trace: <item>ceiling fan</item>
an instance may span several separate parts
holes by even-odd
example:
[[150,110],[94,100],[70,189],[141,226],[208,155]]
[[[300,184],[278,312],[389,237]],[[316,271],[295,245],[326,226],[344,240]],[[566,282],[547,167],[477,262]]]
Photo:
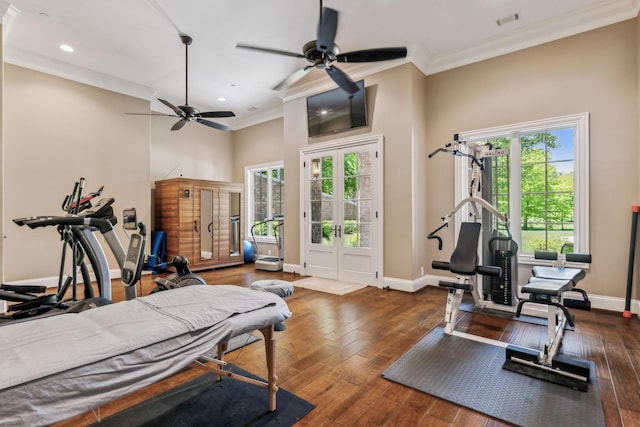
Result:
[[323,8],[321,0],[320,1],[320,17],[317,32],[317,40],[307,42],[302,49],[303,54],[244,44],[237,44],[236,47],[269,53],[307,59],[311,64],[291,74],[271,89],[278,90],[284,89],[302,78],[313,68],[324,69],[337,85],[350,94],[358,93],[358,87],[348,75],[334,65],[334,61],[346,63],[358,63],[375,62],[398,59],[406,57],[407,53],[406,47],[395,47],[360,50],[339,54],[339,48],[335,43],[338,21],[338,11],[327,7]]
[[192,37],[182,33],[178,35],[185,46],[185,104],[180,106],[175,106],[166,100],[158,98],[159,101],[174,111],[176,114],[146,113],[125,113],[133,115],[147,115],[160,116],[177,117],[181,119],[170,128],[174,131],[181,129],[187,122],[194,121],[219,130],[226,131],[230,129],[228,126],[205,119],[203,118],[212,118],[235,117],[234,113],[230,111],[218,111],[200,112],[197,108],[193,107],[188,104],[188,47],[192,42]]

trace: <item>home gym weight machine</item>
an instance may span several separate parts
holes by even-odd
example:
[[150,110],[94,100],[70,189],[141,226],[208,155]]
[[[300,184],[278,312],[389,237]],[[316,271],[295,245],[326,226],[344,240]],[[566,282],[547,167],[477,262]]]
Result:
[[[484,233],[482,237],[482,259],[489,265],[500,266],[502,273],[498,276],[485,276],[481,287],[476,284],[471,293],[473,297],[475,307],[480,310],[489,309],[514,313],[518,302],[518,279],[517,256],[518,246],[511,233],[507,216],[485,200],[482,193],[487,193],[488,187],[482,185],[483,174],[486,170],[484,159],[499,156],[505,156],[509,154],[509,149],[494,150],[491,146],[482,146],[460,140],[459,136],[455,133],[453,142],[446,144],[444,148],[439,148],[427,156],[431,158],[439,153],[445,153],[469,159],[469,185],[467,197],[462,200],[449,212],[441,218],[442,224],[429,234],[427,239],[438,239],[438,249],[442,250],[442,239],[436,234],[447,227],[454,216],[460,212],[460,219],[464,221],[481,222],[483,230],[490,229],[491,233]],[[490,213],[489,217],[483,215],[483,209]]]
[[[529,299],[518,299],[516,317],[520,316],[524,304],[531,303],[547,306],[547,340],[541,350],[530,349],[454,330],[464,291],[472,292],[477,304],[485,294],[479,291],[476,281],[478,275],[488,276],[502,284],[508,285],[517,292],[517,280],[504,280],[510,269],[515,271],[513,262],[506,262],[507,257],[494,257],[498,265],[481,265],[477,254],[482,225],[482,207],[487,210],[504,223],[507,236],[501,236],[494,231],[493,236],[489,241],[489,248],[493,251],[493,242],[506,242],[508,254],[517,255],[517,247],[511,238],[507,218],[483,199],[473,195],[475,185],[480,193],[479,173],[484,168],[475,155],[458,151],[460,142],[456,134],[452,149],[439,149],[428,157],[443,152],[470,157],[472,165],[472,173],[470,197],[463,200],[443,219],[445,223],[429,234],[428,238],[438,239],[440,250],[443,243],[437,232],[447,226],[450,218],[466,204],[471,204],[473,222],[463,221],[460,225],[458,241],[449,261],[432,261],[432,268],[450,271],[458,276],[458,282],[440,280],[439,286],[449,288],[445,316],[445,333],[505,348],[505,362],[502,368],[574,388],[586,392],[590,378],[590,366],[588,362],[558,354],[566,325],[574,326],[573,317],[565,307],[589,309],[590,305],[586,292],[574,287],[585,275],[584,270],[564,267],[564,259],[559,267],[554,264],[558,254],[536,252],[536,258],[555,260],[551,267],[535,266],[532,271],[533,276],[521,291],[529,295]],[[592,257],[588,254],[566,254],[566,261],[590,263]],[[583,295],[581,300],[563,299],[563,293],[575,290]],[[506,298],[506,304],[512,298]],[[498,292],[504,297],[504,292]]]

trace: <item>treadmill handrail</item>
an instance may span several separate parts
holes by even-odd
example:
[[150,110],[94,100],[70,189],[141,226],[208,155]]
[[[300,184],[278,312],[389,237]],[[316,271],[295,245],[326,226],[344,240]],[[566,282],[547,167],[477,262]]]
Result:
[[26,225],[33,229],[41,227],[54,226],[88,226],[97,228],[103,234],[109,231],[113,230],[113,225],[108,219],[100,218],[73,216],[40,216],[36,217],[31,217],[14,219],[13,222],[20,226]]

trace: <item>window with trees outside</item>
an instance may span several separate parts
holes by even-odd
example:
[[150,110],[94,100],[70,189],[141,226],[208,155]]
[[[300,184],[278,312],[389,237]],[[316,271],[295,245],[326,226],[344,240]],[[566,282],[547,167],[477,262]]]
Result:
[[[480,145],[488,145],[494,150],[509,149],[509,155],[485,158],[483,176],[483,198],[508,215],[512,234],[519,246],[519,261],[524,262],[533,258],[534,251],[539,250],[555,251],[559,253],[574,252],[588,252],[588,173],[589,161],[588,157],[589,137],[588,113],[579,114],[459,134],[462,140]],[[457,194],[461,193],[463,186],[468,184],[467,164],[456,159]],[[467,197],[463,192],[457,200]]]
[[247,168],[246,171],[248,219],[248,231],[247,236],[251,236],[251,228],[253,228],[253,234],[257,237],[274,237],[274,229],[278,222],[263,223],[268,220],[281,218],[284,214],[284,168],[282,163],[263,165]]

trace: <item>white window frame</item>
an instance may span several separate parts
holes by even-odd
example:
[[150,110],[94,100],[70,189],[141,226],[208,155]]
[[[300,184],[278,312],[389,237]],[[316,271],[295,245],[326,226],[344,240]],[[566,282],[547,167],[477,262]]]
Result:
[[[542,132],[571,127],[575,128],[574,153],[574,230],[575,239],[574,252],[589,253],[589,148],[590,144],[589,133],[589,112],[575,114],[509,125],[464,132],[459,133],[460,140],[467,142],[482,141],[496,138],[511,137],[512,147],[515,139],[515,146],[519,148],[519,141],[518,134]],[[456,156],[455,161],[455,205],[468,196],[469,181],[468,166],[468,159]],[[521,197],[519,184],[513,186],[517,188],[510,189],[510,210],[509,214],[510,223],[519,225],[512,227],[512,233],[516,242],[521,242]],[[518,262],[524,264],[540,264],[539,260],[534,260],[533,254],[518,253]],[[512,167],[510,178],[511,183],[519,183],[521,168]],[[520,153],[517,149],[511,151],[511,161],[520,163]],[[464,214],[462,209],[456,216],[456,222],[460,223]],[[588,265],[579,265],[588,269]]]
[[[258,170],[262,170],[266,169],[269,171],[273,170],[271,169],[284,168],[284,161],[277,161],[275,162],[264,163],[260,164],[247,166],[245,168],[245,184],[246,204],[246,226],[247,228],[245,234],[249,240],[251,237],[251,228],[254,223],[254,219],[253,215],[254,211],[254,198],[253,200],[254,188],[253,173]],[[268,227],[268,236],[256,236],[255,239],[259,242],[266,242],[273,243],[274,238],[271,227]],[[271,182],[272,178],[271,173],[267,173],[269,183],[268,184],[268,206],[272,206],[272,187]]]

